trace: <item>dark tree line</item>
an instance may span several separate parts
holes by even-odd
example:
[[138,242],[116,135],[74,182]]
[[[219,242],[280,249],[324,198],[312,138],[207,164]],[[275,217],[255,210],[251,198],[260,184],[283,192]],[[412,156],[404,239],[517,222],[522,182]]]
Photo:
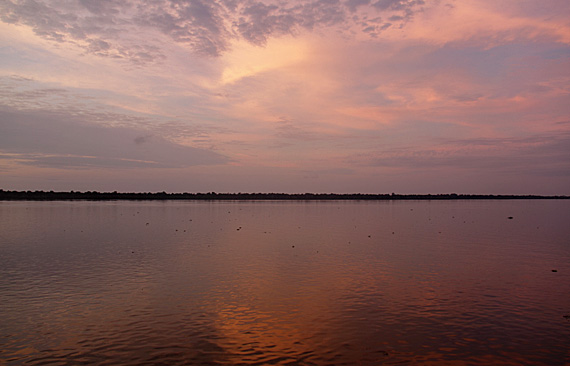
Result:
[[202,193],[168,193],[164,192],[146,193],[131,193],[87,191],[83,192],[75,191],[64,192],[44,191],[13,191],[0,189],[0,200],[439,200],[510,199],[568,199],[570,196],[511,195],[486,195],[458,194],[454,193],[448,194],[362,194],[358,193],[352,194],[317,193],[292,194],[282,193],[218,193],[214,192]]

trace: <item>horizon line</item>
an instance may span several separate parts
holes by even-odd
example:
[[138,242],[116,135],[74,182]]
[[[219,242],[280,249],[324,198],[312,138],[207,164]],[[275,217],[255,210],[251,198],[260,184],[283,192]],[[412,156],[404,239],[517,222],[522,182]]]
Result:
[[461,199],[465,200],[484,199],[570,199],[570,196],[564,195],[507,194],[480,194],[448,193],[429,194],[383,193],[287,193],[271,192],[267,193],[257,192],[218,193],[213,191],[204,193],[200,192],[177,192],[169,193],[165,191],[157,192],[120,192],[116,191],[110,192],[88,191],[57,191],[29,190],[21,191],[0,189],[0,200],[125,200],[446,200]]

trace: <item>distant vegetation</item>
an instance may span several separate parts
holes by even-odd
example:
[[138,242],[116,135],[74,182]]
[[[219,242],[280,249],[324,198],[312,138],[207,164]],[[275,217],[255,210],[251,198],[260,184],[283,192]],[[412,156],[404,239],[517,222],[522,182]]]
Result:
[[41,191],[7,191],[0,189],[0,200],[44,200],[48,201],[59,200],[458,200],[491,199],[569,199],[570,196],[509,195],[482,195],[460,194],[453,193],[449,194],[347,194],[322,193],[318,194],[312,193],[297,194],[277,193],[218,193],[214,192],[202,193],[168,193],[164,192],[150,193],[128,193],[88,191],[84,192],[72,191],[67,192]]

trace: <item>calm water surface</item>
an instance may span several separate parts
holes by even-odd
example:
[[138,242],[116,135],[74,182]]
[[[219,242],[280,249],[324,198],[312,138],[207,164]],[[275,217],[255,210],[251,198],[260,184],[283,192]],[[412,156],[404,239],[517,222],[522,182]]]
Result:
[[559,365],[570,364],[570,308],[570,200],[517,200],[507,201],[285,202],[0,202],[0,365],[108,364],[113,365]]

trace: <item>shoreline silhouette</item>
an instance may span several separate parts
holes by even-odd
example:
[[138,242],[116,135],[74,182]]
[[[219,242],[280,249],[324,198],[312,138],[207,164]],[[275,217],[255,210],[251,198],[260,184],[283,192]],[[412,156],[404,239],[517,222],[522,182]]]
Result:
[[348,194],[326,193],[220,193],[213,192],[201,193],[190,193],[144,192],[140,193],[132,192],[64,191],[13,191],[0,189],[0,201],[23,201],[27,200],[34,201],[95,200],[105,201],[110,200],[218,200],[276,200],[307,201],[364,200],[376,201],[381,200],[477,200],[484,199],[488,200],[529,199],[570,199],[570,196],[560,195],[551,196],[535,195],[504,195],[482,194],[459,194],[455,193],[441,194],[399,194],[395,193],[385,194],[372,194],[354,193]]

